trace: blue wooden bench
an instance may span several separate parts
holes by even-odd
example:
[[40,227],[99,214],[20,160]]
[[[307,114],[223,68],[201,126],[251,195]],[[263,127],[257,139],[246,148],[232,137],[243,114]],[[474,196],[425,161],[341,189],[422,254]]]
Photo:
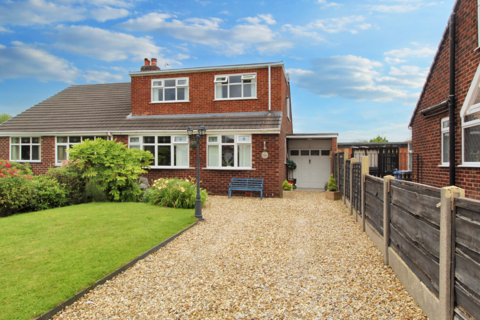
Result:
[[263,199],[263,179],[257,178],[232,178],[232,180],[229,184],[229,188],[228,193],[230,199],[232,195],[232,191],[259,191],[260,193],[261,199]]

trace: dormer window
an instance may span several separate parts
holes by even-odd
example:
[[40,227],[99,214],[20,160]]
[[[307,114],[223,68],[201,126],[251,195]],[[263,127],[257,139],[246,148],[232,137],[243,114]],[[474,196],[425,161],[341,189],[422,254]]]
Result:
[[189,80],[188,78],[176,78],[172,79],[158,79],[152,80],[152,95],[151,99],[152,103],[160,103],[181,102],[185,102],[189,100],[189,94],[188,90]]
[[247,74],[221,75],[216,75],[214,79],[215,87],[215,100],[243,99],[249,99],[256,98],[256,73],[251,73]]

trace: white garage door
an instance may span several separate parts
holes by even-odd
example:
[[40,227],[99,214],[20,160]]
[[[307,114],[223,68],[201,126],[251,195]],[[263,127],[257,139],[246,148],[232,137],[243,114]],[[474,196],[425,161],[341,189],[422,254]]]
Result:
[[[329,156],[331,148],[331,140],[297,140],[291,139],[288,144],[289,146],[289,159],[293,160],[297,165],[297,169],[293,171],[293,178],[297,179],[296,184],[298,188],[319,188],[323,190],[324,186],[328,182],[331,172],[331,160]],[[290,178],[292,175],[290,171]]]

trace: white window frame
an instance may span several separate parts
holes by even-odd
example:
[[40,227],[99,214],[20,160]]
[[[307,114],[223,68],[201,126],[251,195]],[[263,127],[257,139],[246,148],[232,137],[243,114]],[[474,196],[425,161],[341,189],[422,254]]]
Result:
[[462,166],[469,167],[480,167],[480,162],[467,162],[465,159],[465,139],[464,135],[465,129],[473,127],[480,126],[480,119],[474,120],[467,122],[464,121],[464,117],[463,116],[461,120],[462,126],[462,154]]
[[444,161],[444,135],[445,133],[449,133],[449,127],[448,125],[445,129],[444,127],[444,123],[450,124],[449,123],[449,117],[446,117],[441,119],[441,161],[441,166],[449,166],[449,161],[445,162]]
[[[221,135],[207,135],[207,157],[206,161],[207,169],[220,169],[225,170],[248,169],[252,169],[253,157],[253,136],[250,134],[225,134]],[[250,166],[246,167],[238,167],[238,145],[250,145]],[[234,146],[234,167],[222,167],[222,146],[228,146]],[[209,166],[208,163],[209,156],[208,151],[210,145],[218,145],[218,166]],[[234,143],[222,143],[222,136],[234,136]],[[250,138],[248,142],[239,141],[239,137],[248,137]],[[209,137],[217,137],[217,142],[209,142]]]
[[[29,137],[23,136],[12,136],[11,138],[10,136],[9,156],[9,160],[15,162],[21,162],[40,163],[42,158],[41,137],[37,136],[27,136]],[[22,160],[21,157],[21,147],[29,144],[30,148],[30,160]],[[12,160],[12,146],[19,146],[19,155],[20,159],[16,160]],[[32,160],[32,146],[39,146],[39,160]],[[22,143],[21,139],[23,138],[28,138],[30,139],[30,143]],[[32,142],[33,138],[38,138],[39,143],[34,143]],[[18,143],[13,143],[12,140],[14,139],[16,138],[18,139]]]
[[[94,137],[94,139],[106,137],[108,142],[112,138],[107,135],[91,135],[87,134],[81,135],[75,134],[73,135],[59,135],[55,136],[55,166],[61,166],[64,160],[59,160],[58,157],[58,146],[66,146],[67,161],[68,159],[68,150],[70,149],[70,145],[75,145],[83,142],[84,141],[83,137]],[[80,137],[80,142],[70,142],[70,137]],[[68,141],[69,142],[58,142],[58,137],[67,137]]]
[[[178,78],[171,78],[151,79],[151,103],[174,103],[189,102],[189,77],[182,77]],[[165,101],[165,89],[169,88],[175,88],[175,100]],[[154,101],[154,90],[158,90],[162,89],[162,95],[163,101]],[[177,89],[180,88],[185,88],[185,100],[178,100],[178,96]],[[169,80],[175,80],[175,87],[165,87],[165,81]],[[179,84],[179,81],[183,81],[181,80],[186,80],[186,84]],[[156,82],[161,82],[161,85],[155,85]]]
[[[188,135],[180,135],[158,134],[148,134],[144,135],[137,135],[128,137],[128,147],[131,148],[132,146],[142,150],[144,146],[154,146],[155,150],[155,163],[149,166],[153,169],[184,169],[190,167],[190,156],[189,139]],[[188,155],[188,160],[186,166],[175,166],[174,151],[175,145],[187,145]],[[171,166],[164,166],[158,165],[158,146],[170,146],[171,154]],[[158,143],[158,136],[170,136],[170,143]],[[151,137],[155,137],[155,143],[144,143],[144,137]],[[183,138],[186,137],[186,142],[176,142],[174,138]],[[138,142],[133,142],[130,140],[138,138]]]
[[479,21],[480,15],[480,0],[477,0],[477,25],[478,23],[477,30],[477,35],[478,43],[478,47],[480,47],[480,19]]
[[[258,88],[257,73],[241,73],[239,74],[233,74],[215,75],[214,80],[215,85],[214,86],[214,101],[236,100],[240,100],[257,99],[257,92]],[[227,98],[217,98],[217,87],[225,85],[228,85],[227,96],[230,96],[230,85],[237,85],[241,84],[241,97]],[[244,85],[243,80],[251,80],[254,85],[255,90],[251,97],[244,97]],[[241,83],[235,83],[231,84],[227,82],[230,76],[241,76]]]

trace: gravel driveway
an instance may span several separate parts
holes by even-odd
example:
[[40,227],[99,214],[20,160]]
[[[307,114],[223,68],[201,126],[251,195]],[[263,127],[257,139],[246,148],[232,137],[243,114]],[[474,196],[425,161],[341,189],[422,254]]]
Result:
[[427,319],[397,279],[390,267],[384,265],[382,255],[369,238],[346,212],[342,202],[327,201],[321,192],[295,192],[295,199],[232,198],[211,196],[204,211],[205,220],[182,235],[164,248],[140,262],[123,274],[97,288],[60,314],[54,319],[285,319],[289,318],[312,319]]

